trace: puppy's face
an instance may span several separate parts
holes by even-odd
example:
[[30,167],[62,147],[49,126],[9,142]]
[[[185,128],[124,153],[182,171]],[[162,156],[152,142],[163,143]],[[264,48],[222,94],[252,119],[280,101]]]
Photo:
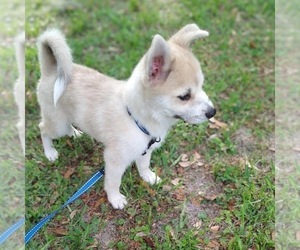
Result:
[[215,111],[214,106],[202,88],[204,79],[199,62],[196,59],[189,50],[171,44],[172,62],[171,70],[165,82],[159,87],[158,86],[156,95],[158,100],[161,105],[161,109],[166,116],[181,119],[189,123],[193,123],[194,124],[203,122],[215,115]]
[[205,35],[207,32],[201,30],[195,25],[187,25],[170,39],[169,42],[165,42],[162,37],[154,37],[152,44],[147,54],[146,69],[148,73],[144,83],[147,88],[147,97],[156,111],[154,115],[184,120],[189,123],[195,124],[203,122],[214,116],[216,112],[212,103],[202,88],[203,86],[204,77],[199,63],[192,53],[189,48],[190,43],[197,38]]

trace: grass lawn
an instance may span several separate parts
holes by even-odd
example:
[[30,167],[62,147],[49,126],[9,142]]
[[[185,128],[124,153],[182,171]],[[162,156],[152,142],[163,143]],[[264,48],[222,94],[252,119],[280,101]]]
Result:
[[274,249],[274,191],[274,37],[274,1],[199,1],[193,0],[173,1],[169,0],[159,1],[70,1],[55,3],[51,1],[31,0],[26,2],[26,31],[27,39],[26,64],[26,117],[27,121],[26,178],[26,229],[30,228],[40,219],[62,205],[104,162],[102,156],[103,146],[86,135],[78,139],[62,138],[54,143],[60,154],[60,159],[51,164],[44,156],[38,127],[39,113],[35,90],[40,74],[37,61],[36,37],[48,27],[59,27],[65,33],[73,53],[75,62],[89,66],[115,78],[126,79],[150,45],[152,36],[158,33],[166,38],[186,24],[194,22],[211,33],[209,37],[194,44],[193,52],[200,61],[206,78],[204,87],[218,111],[216,117],[219,122],[214,125],[209,124],[191,125],[180,123],[171,130],[163,146],[153,154],[152,167],[162,176],[163,182],[155,186],[149,186],[140,179],[134,166],[130,167],[123,178],[121,190],[128,198],[129,203],[123,211],[113,210],[107,201],[102,182],[60,213],[31,240],[27,249],[257,249]]

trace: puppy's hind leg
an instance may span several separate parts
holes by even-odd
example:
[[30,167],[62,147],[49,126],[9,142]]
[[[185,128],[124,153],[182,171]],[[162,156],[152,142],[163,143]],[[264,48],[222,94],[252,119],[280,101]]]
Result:
[[152,185],[152,184],[156,184],[160,182],[161,181],[160,177],[156,175],[157,174],[152,171],[151,171],[149,167],[150,165],[151,151],[147,151],[147,153],[139,158],[140,159],[136,160],[136,165],[138,169],[139,173],[143,180],[147,182]]
[[58,153],[56,149],[54,148],[52,140],[58,137],[59,136],[53,136],[53,132],[48,130],[43,120],[43,122],[40,123],[39,126],[41,133],[41,137],[45,155],[48,160],[53,162],[54,161],[58,158]]

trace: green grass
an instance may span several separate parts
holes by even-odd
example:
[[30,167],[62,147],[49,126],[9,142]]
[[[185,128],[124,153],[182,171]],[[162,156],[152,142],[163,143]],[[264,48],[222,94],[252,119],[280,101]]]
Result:
[[[102,183],[93,187],[91,191],[59,214],[29,243],[28,249],[212,249],[217,246],[223,249],[274,249],[273,233],[275,229],[274,220],[274,165],[272,152],[268,149],[274,136],[274,73],[266,74],[266,69],[274,68],[274,1],[233,1],[226,3],[222,1],[142,1],[98,1],[70,2],[64,5],[58,5],[45,1],[35,0],[27,3],[26,28],[28,43],[26,54],[27,93],[26,112],[27,119],[26,206],[27,229],[34,225],[38,220],[61,205],[103,164],[102,153],[103,146],[87,136],[78,139],[62,138],[55,143],[61,157],[54,163],[49,163],[44,157],[38,128],[39,108],[36,99],[35,90],[39,75],[35,38],[48,27],[55,26],[63,30],[72,49],[75,62],[89,66],[116,78],[127,79],[140,58],[150,45],[152,36],[157,33],[167,38],[185,24],[193,22],[210,32],[210,37],[193,45],[193,52],[199,59],[206,77],[205,89],[218,110],[216,118],[228,124],[228,128],[218,129],[209,128],[207,124],[197,125],[178,124],[170,132],[163,147],[155,152],[151,161],[153,168],[160,173],[163,180],[162,184],[150,187],[141,181],[134,166],[123,176],[122,191],[129,199],[129,205],[122,211],[113,210],[107,201]],[[202,157],[203,167],[180,168],[178,164],[182,153],[186,153],[190,159],[196,150]],[[209,193],[201,197],[201,181],[205,181],[217,196],[212,199]],[[70,178],[63,178],[68,169],[75,169]],[[178,186],[170,183],[177,178],[181,178]],[[218,232],[212,232],[211,226],[219,226]],[[198,180],[191,186],[192,179]]]

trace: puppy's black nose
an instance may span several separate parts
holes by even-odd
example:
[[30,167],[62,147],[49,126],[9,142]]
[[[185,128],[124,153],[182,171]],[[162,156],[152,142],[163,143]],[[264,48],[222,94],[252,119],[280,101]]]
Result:
[[214,108],[210,108],[212,109],[208,109],[210,110],[206,112],[205,115],[207,118],[208,119],[212,118],[216,113],[216,109]]

